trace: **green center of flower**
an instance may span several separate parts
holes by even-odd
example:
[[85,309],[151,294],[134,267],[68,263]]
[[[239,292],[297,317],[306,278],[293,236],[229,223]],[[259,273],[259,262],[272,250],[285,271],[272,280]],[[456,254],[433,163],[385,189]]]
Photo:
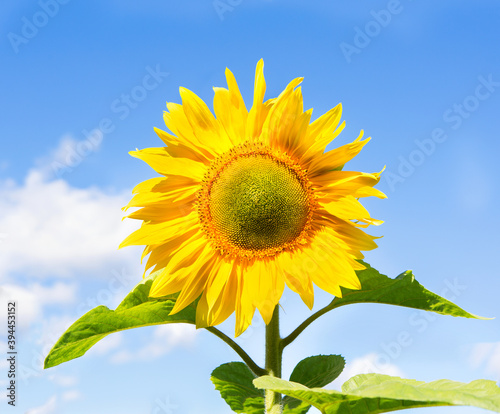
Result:
[[210,192],[209,210],[214,227],[231,242],[242,249],[259,250],[278,247],[286,243],[291,242],[300,235],[308,219],[310,206],[308,193],[300,179],[295,172],[286,165],[268,156],[260,154],[252,154],[238,157],[222,169],[213,183]]

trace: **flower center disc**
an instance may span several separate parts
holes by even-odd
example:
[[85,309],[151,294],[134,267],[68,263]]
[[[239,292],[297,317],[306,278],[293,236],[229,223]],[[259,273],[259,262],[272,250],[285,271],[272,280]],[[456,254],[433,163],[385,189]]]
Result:
[[249,250],[260,250],[276,248],[293,241],[300,235],[308,220],[310,207],[308,191],[303,181],[290,167],[265,154],[247,154],[236,158],[222,169],[212,183],[209,200],[209,210],[214,228],[232,243],[242,249]]

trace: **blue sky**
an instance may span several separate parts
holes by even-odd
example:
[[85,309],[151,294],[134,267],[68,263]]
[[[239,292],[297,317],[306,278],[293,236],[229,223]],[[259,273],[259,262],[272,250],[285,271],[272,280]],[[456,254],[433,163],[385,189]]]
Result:
[[[219,365],[239,358],[209,333],[181,325],[139,329],[111,336],[84,357],[43,372],[40,362],[60,334],[83,313],[99,303],[112,307],[141,279],[140,249],[115,250],[119,243],[138,224],[121,221],[122,210],[135,184],[156,175],[148,166],[127,155],[131,149],[161,145],[152,128],[163,126],[162,114],[166,101],[179,102],[178,86],[193,90],[211,106],[214,86],[225,86],[224,70],[227,65],[235,75],[248,107],[251,102],[255,64],[264,57],[268,98],[276,96],[291,79],[302,75],[305,107],[314,107],[313,119],[342,101],[347,127],[334,145],[348,143],[362,130],[373,139],[345,169],[373,172],[387,166],[379,187],[389,198],[365,201],[372,215],[386,222],[371,233],[380,236],[379,248],[367,254],[367,262],[391,277],[411,268],[422,285],[451,299],[471,313],[499,317],[498,294],[500,284],[495,259],[499,251],[498,131],[500,126],[499,2],[411,1],[310,2],[267,0],[174,1],[42,1],[4,2],[0,7],[0,134],[2,142],[0,157],[0,301],[15,298],[19,304],[19,383],[17,407],[9,412],[34,414],[106,412],[137,413],[231,413],[209,380],[210,372]],[[484,321],[427,316],[414,310],[375,305],[359,305],[340,309],[312,325],[285,353],[285,376],[304,356],[339,352],[347,358],[348,375],[370,369],[423,380],[446,378],[465,381],[481,378],[500,380],[500,320]],[[283,332],[290,331],[310,313],[300,300],[288,291],[283,298]],[[261,362],[264,325],[258,317],[252,327],[237,341]],[[480,413],[472,408],[439,408],[426,410],[442,413]],[[317,291],[316,308],[329,302],[328,295]],[[0,360],[0,386],[5,389],[6,364]],[[411,344],[396,344],[407,331]],[[221,327],[232,334],[234,319]],[[7,405],[1,391],[0,404]]]

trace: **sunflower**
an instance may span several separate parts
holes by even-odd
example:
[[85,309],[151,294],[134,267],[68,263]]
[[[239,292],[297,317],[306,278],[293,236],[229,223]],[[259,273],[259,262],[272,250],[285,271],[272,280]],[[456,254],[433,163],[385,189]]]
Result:
[[339,125],[342,110],[341,103],[310,124],[312,109],[304,112],[300,78],[292,80],[278,97],[263,102],[266,86],[261,59],[256,66],[253,106],[247,110],[233,74],[226,68],[227,88],[214,88],[214,115],[199,97],[185,88],[180,88],[182,104],[168,103],[164,118],[167,127],[173,134],[154,129],[166,146],[133,151],[129,154],[146,162],[162,176],[145,181],[134,188],[134,196],[125,208],[138,208],[126,217],[143,220],[142,226],[124,240],[120,246],[145,245],[143,258],[149,255],[145,269],[161,270],[151,286],[150,297],[158,297],[179,293],[172,313],[178,312],[199,298],[196,314],[197,328],[218,325],[236,312],[235,336],[239,335],[250,325],[256,308],[268,325],[286,285],[299,295],[308,307],[312,309],[314,298],[313,284],[335,296],[342,296],[341,287],[360,289],[360,283],[354,271],[365,268],[358,260],[363,258],[361,251],[377,247],[372,236],[366,234],[361,228],[379,224],[357,200],[362,197],[373,196],[384,198],[384,194],[373,187],[379,180],[380,173],[342,171],[344,164],[357,155],[370,138],[362,140],[363,132],[353,142],[325,153],[325,147],[343,130],[344,122]]

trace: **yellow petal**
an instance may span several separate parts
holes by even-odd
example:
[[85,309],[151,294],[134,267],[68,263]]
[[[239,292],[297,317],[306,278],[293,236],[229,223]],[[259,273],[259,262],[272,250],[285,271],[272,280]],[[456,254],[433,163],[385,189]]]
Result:
[[239,266],[237,270],[238,286],[237,290],[236,311],[236,315],[235,336],[238,336],[246,330],[251,323],[255,311],[255,307],[253,303],[252,298],[248,294],[248,290],[246,284],[250,283],[250,281],[246,279],[242,267],[244,266]]
[[129,218],[147,221],[151,223],[159,223],[167,220],[171,220],[187,216],[194,211],[194,202],[197,198],[193,195],[191,199],[186,202],[176,203],[168,202],[163,205],[157,205],[144,207],[125,216]]
[[208,153],[198,146],[192,144],[186,141],[183,141],[176,137],[168,133],[157,128],[154,128],[155,131],[160,138],[166,145],[166,151],[170,156],[180,158],[188,158],[206,165],[209,165],[212,157]]
[[339,147],[313,159],[309,166],[309,177],[315,177],[322,174],[339,169],[358,154],[366,143],[370,141],[370,137],[362,141],[360,139],[363,133],[362,131],[359,138],[352,143]]
[[245,104],[240,92],[238,85],[232,72],[228,68],[227,67],[225,71],[226,79],[227,83],[230,94],[230,101],[232,105],[235,109],[239,110],[241,115],[243,115],[247,112]]
[[194,131],[200,129],[205,130],[218,131],[219,127],[214,116],[212,114],[210,110],[201,98],[191,91],[182,87],[179,89],[184,112]]
[[230,70],[226,68],[226,76],[228,89],[220,88],[214,88],[215,93],[214,98],[214,111],[217,117],[230,139],[233,145],[237,145],[243,142],[247,139],[246,134],[246,126],[248,115],[246,107],[233,74]]
[[331,214],[342,219],[347,220],[364,220],[370,218],[370,214],[356,198],[352,196],[345,196],[340,199],[330,203],[324,205],[325,210]]
[[[336,284],[352,289],[360,289],[361,285],[357,276],[353,269],[349,258],[344,249],[336,245],[329,244],[329,240],[320,234],[316,241],[316,248],[311,249],[310,255],[318,266],[320,270],[318,273],[327,276],[329,275],[330,279],[334,279]],[[315,278],[316,273],[311,277]]]
[[333,245],[333,240],[337,240],[339,239],[343,241],[350,250],[361,250],[366,251],[374,249],[378,246],[374,241],[374,237],[367,234],[363,231],[349,224],[342,220],[333,217],[333,222],[336,225],[332,228],[326,228],[325,231],[324,237],[329,238]]
[[206,167],[204,164],[185,158],[175,158],[170,156],[170,155],[165,147],[160,147],[158,148],[148,148],[137,151],[131,151],[130,154],[135,157],[141,159],[147,163],[157,172],[164,175],[177,175],[189,177],[201,181],[206,171]]
[[135,195],[127,205],[121,209],[126,210],[132,207],[140,207],[165,204],[166,203],[171,204],[173,208],[174,205],[187,204],[193,203],[196,199],[196,194],[199,189],[199,186],[193,186],[166,192],[159,192],[155,191],[147,192],[142,192]]
[[158,192],[162,193],[174,190],[183,189],[200,183],[198,181],[188,177],[174,175],[172,176],[162,177],[158,177],[147,180],[135,186],[132,192],[134,194],[141,193],[154,192]]
[[223,290],[230,277],[233,267],[232,263],[220,259],[217,267],[211,275],[207,284],[207,300],[210,311],[214,304],[219,297]]
[[132,245],[144,245],[159,244],[165,242],[180,233],[186,232],[196,226],[197,226],[198,219],[197,214],[193,212],[187,216],[161,223],[150,224],[146,222],[137,230],[131,234],[120,244],[119,248]]
[[238,286],[237,269],[233,265],[221,291],[209,310],[207,304],[207,323],[210,325],[216,325],[224,321],[235,311]]
[[225,130],[220,123],[212,114],[203,100],[199,98],[196,94],[185,88],[179,88],[182,100],[182,106],[187,119],[191,126],[198,140],[211,148],[218,154],[228,151],[232,147],[232,143]]
[[206,243],[201,238],[184,244],[182,248],[178,249],[175,254],[159,276],[153,282],[149,295],[152,297],[160,297],[178,292],[182,289],[190,275],[197,270],[196,264],[199,257],[206,247]]
[[270,110],[263,128],[262,139],[274,148],[278,148],[299,158],[310,145],[305,140],[312,110],[303,113],[303,101],[300,87],[296,89],[294,89],[302,80],[302,78],[297,78],[292,81],[278,98]]
[[202,99],[186,88],[180,88],[180,93],[183,104],[183,109],[187,119],[191,126],[199,142],[203,142],[218,153],[224,152],[230,149],[232,145],[230,140],[225,131],[221,126]]
[[318,184],[324,187],[332,187],[330,188],[339,187],[342,185],[347,183],[352,184],[356,184],[359,186],[372,186],[378,183],[380,178],[376,175],[367,173],[352,171],[331,171],[315,177],[311,180],[316,184]]
[[199,270],[192,273],[186,280],[182,289],[170,314],[175,314],[190,304],[201,295],[211,270],[217,261],[213,254],[212,248],[207,246],[198,257],[195,263],[196,268]]
[[384,193],[377,189],[369,187],[362,187],[364,188],[357,189],[355,193],[352,195],[357,198],[361,198],[365,197],[374,196],[378,198],[383,199],[387,198],[387,197]]
[[[296,293],[299,294],[304,303],[308,306],[309,309],[312,309],[314,302],[314,291],[312,281],[308,273],[307,272],[296,268],[295,264],[289,252],[283,252],[278,259],[280,268],[284,271],[286,283],[289,288]],[[295,268],[298,271],[294,271]]]
[[249,112],[247,120],[247,138],[256,138],[260,135],[263,122],[264,121],[263,116],[264,108],[263,101],[266,88],[266,84],[263,71],[264,63],[262,59],[256,65],[253,104]]
[[[340,121],[342,113],[342,105],[340,102],[338,105],[331,109],[327,112],[311,123],[308,133],[309,136],[313,137],[314,141],[313,147],[316,147],[315,151],[321,150],[318,141],[319,138],[332,134],[337,127]],[[323,149],[324,152],[324,146]]]
[[337,128],[338,124],[339,124],[342,112],[342,105],[339,104],[320,117],[310,125],[307,134],[307,141],[311,143],[304,155],[304,159],[308,162],[315,157],[320,155],[324,152],[327,145],[341,133],[345,126],[345,121]]
[[247,293],[252,299],[253,304],[259,311],[265,323],[269,324],[272,318],[274,310],[283,292],[284,286],[284,279],[281,272],[276,272],[272,263],[263,260],[256,261],[246,269],[245,279],[250,281],[246,285]]
[[203,142],[195,133],[185,113],[182,105],[174,103],[168,102],[167,107],[168,111],[164,112],[163,117],[167,128],[171,131],[178,137],[180,141],[192,148],[196,148],[200,152],[208,159],[214,159],[218,154],[217,150],[210,145],[210,142]]
[[211,325],[210,324],[208,320],[208,305],[206,297],[206,290],[204,290],[197,305],[196,310],[196,321],[195,321],[197,330],[198,329],[203,328],[205,328]]
[[170,263],[169,267],[170,271],[174,274],[180,270],[182,270],[187,273],[191,267],[195,264],[198,257],[201,252],[208,246],[211,248],[211,246],[207,244],[205,237],[200,237],[192,241],[188,244],[185,244],[182,249],[179,249],[177,253],[173,259]]
[[150,253],[145,268],[146,271],[154,266],[154,271],[164,268],[169,264],[176,251],[183,248],[186,243],[191,243],[195,240],[201,237],[200,229],[194,228],[171,239],[167,242],[161,244],[150,246],[144,251],[143,258]]
[[230,92],[224,88],[214,88],[214,111],[224,130],[231,141],[232,145],[238,145],[245,141],[246,116],[239,113],[237,109],[233,107],[231,103]]

